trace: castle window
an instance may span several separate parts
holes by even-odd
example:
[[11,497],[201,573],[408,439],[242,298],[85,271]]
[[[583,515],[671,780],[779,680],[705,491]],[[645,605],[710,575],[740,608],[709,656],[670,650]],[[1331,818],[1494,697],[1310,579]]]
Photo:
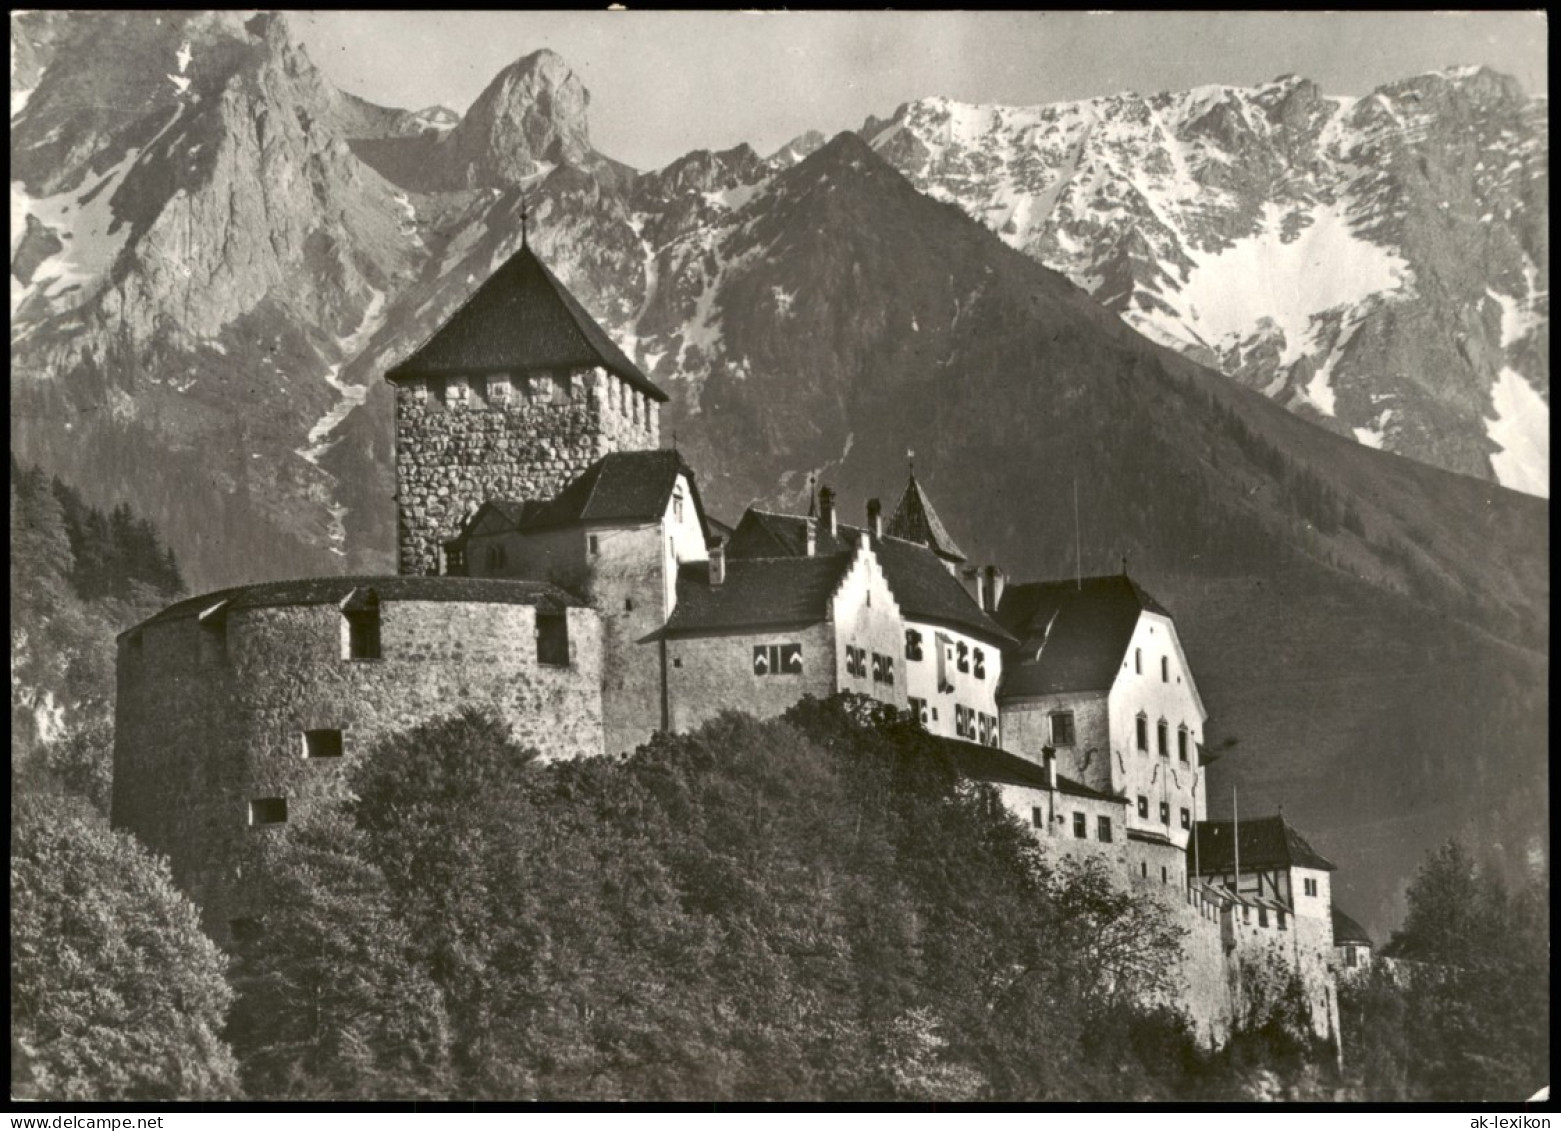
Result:
[[974,674],[977,679],[985,679],[985,659],[983,650],[979,648],[975,648],[973,657],[974,661]]
[[1139,750],[1147,753],[1149,748],[1148,731],[1148,723],[1147,716],[1141,712],[1136,716],[1136,743]]
[[506,373],[497,373],[488,377],[486,384],[486,394],[491,403],[507,403],[510,397],[511,389],[510,375]]
[[672,502],[673,516],[675,522],[682,522],[684,517],[684,499],[680,490],[674,493]]
[[935,705],[930,708],[932,721],[937,721],[939,717],[938,713],[938,709]]
[[303,735],[303,756],[308,759],[329,758],[340,758],[343,754],[343,732],[338,729],[318,729],[305,731]]
[[551,402],[556,405],[567,404],[571,398],[571,389],[570,376],[567,371],[561,370],[551,376]]
[[1311,878],[1303,879],[1304,895],[1316,897],[1318,893],[1317,883],[1316,879]]
[[1111,843],[1113,839],[1112,824],[1111,818],[1106,815],[1097,815],[1097,839],[1103,843]]
[[1191,826],[1190,810],[1183,806],[1180,810],[1180,816],[1181,828],[1184,830],[1190,830]]
[[1170,807],[1168,802],[1161,802],[1159,808],[1160,822],[1168,827],[1170,823]]
[[912,629],[907,629],[905,633],[905,656],[907,660],[918,661],[923,659],[922,636],[919,631]]
[[1356,967],[1358,963],[1356,946],[1347,946],[1345,956],[1345,966],[1351,968]]
[[546,613],[539,610],[536,617],[537,660],[539,664],[554,666],[568,666],[570,660],[567,616],[564,612]]
[[1162,682],[1169,682],[1168,657],[1161,657],[1161,668]]
[[928,703],[925,699],[910,697],[907,702],[912,720],[925,727],[929,721]]
[[365,590],[354,590],[342,607],[342,611],[345,630],[345,651],[344,658],[352,660],[381,660],[381,619],[379,599],[373,589]]
[[1276,909],[1277,925],[1279,930],[1287,930],[1287,925],[1286,912],[1282,909]]
[[1162,884],[1168,883],[1168,870],[1166,866],[1162,865],[1161,867],[1162,879]]
[[252,799],[249,804],[249,825],[256,826],[285,823],[287,819],[287,800],[284,796]]
[[599,536],[595,534],[587,534],[587,552],[589,556],[597,556],[600,552]]
[[226,618],[222,612],[226,602],[202,614],[199,619],[201,660],[204,665],[220,665],[227,661],[227,631]]
[[465,377],[449,377],[445,383],[445,397],[447,404],[453,407],[464,407],[468,404],[469,396],[469,386]]
[[968,645],[962,641],[957,643],[957,670],[963,673],[968,673],[970,669],[969,662],[969,650]]
[[675,657],[672,662],[674,668],[682,668],[682,657]]
[[1041,828],[1044,824],[1044,816],[1041,807],[1032,807],[1032,826],[1035,828]]
[[1185,725],[1179,727],[1178,732],[1178,754],[1179,760],[1185,763],[1189,761],[1189,733]]
[[1169,745],[1169,733],[1167,721],[1161,718],[1157,724],[1157,747],[1160,756],[1168,758],[1170,754]]
[[890,686],[894,686],[894,673],[892,657],[874,652],[872,656],[872,668],[874,681]]
[[1051,713],[1050,720],[1051,743],[1054,747],[1075,745],[1074,713],[1070,711]]
[[1141,877],[1147,879],[1147,862],[1141,861],[1140,867],[1141,871]]
[[506,561],[506,554],[505,547],[501,544],[494,543],[489,545],[486,550],[486,567],[489,573],[496,573],[504,568]]
[[1135,649],[1135,674],[1142,674],[1142,653],[1141,649]]
[[866,672],[865,651],[853,645],[846,645],[846,670],[848,675],[858,678],[866,678]]
[[1087,839],[1088,834],[1087,827],[1087,815],[1078,811],[1073,814],[1073,832],[1076,839]]
[[630,612],[634,611],[634,603],[632,597],[626,597],[624,604],[624,612]]
[[1138,814],[1141,819],[1147,819],[1149,814],[1148,803],[1148,799],[1146,795],[1138,795],[1137,802]]
[[1258,910],[1258,925],[1265,928],[1269,926],[1268,915],[1268,910],[1266,906],[1260,906]]
[[[803,671],[802,645],[798,643],[758,645],[753,648],[753,672],[757,676],[801,675]],[[848,671],[852,662],[850,654],[854,649],[848,647]],[[863,661],[861,674],[865,675],[865,661]]]

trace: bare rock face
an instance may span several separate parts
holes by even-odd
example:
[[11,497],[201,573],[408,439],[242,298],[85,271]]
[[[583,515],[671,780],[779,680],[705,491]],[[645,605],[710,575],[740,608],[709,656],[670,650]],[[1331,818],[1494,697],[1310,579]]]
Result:
[[1080,102],[1031,107],[973,106],[935,98],[904,105],[887,120],[869,119],[860,134],[925,192],[957,205],[1017,249],[1064,274],[1139,331],[1273,398],[1314,423],[1368,445],[1543,496],[1548,490],[1548,114],[1546,101],[1527,97],[1514,79],[1467,66],[1390,83],[1364,98],[1326,98],[1312,82],[1290,75],[1254,88],[1211,86],[1147,96],[1127,93]]
[[601,163],[589,142],[587,115],[589,93],[565,61],[554,52],[543,50],[524,57],[501,72],[476,100],[461,123],[450,130],[437,158],[446,165],[456,187],[490,188],[518,184],[548,167],[567,166],[589,168]]

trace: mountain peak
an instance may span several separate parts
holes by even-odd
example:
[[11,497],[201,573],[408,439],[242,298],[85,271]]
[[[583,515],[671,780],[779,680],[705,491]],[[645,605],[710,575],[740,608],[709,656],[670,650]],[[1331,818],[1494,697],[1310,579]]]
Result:
[[590,144],[587,117],[589,93],[562,56],[544,48],[523,57],[501,71],[476,100],[461,123],[449,132],[450,155],[467,185],[497,187],[512,185],[540,171],[543,165],[590,166],[600,161]]

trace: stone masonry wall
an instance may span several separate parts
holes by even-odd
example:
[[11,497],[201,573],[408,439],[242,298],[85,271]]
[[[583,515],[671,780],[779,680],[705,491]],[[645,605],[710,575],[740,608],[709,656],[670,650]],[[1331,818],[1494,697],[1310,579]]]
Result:
[[[825,623],[791,631],[765,631],[667,640],[669,701],[672,731],[687,732],[727,708],[740,710],[762,719],[781,715],[807,693],[823,699],[836,691],[834,626]],[[753,668],[753,648],[758,645],[801,643],[804,670],[801,674],[755,675]]]
[[602,369],[573,371],[558,378],[543,375],[499,381],[488,377],[402,380],[396,384],[396,457],[399,571],[404,574],[437,573],[441,543],[456,535],[465,519],[487,499],[548,499],[597,459],[609,452],[654,449],[659,439],[657,403]]
[[[202,907],[208,931],[224,940],[231,918],[258,913],[242,883],[244,849],[257,838],[278,835],[286,826],[250,826],[249,805],[255,798],[286,797],[288,825],[307,819],[312,807],[345,795],[345,770],[388,734],[475,704],[493,709],[510,724],[517,740],[551,759],[601,755],[601,633],[594,609],[569,609],[570,665],[537,664],[534,608],[529,605],[406,601],[381,606],[382,660],[343,660],[340,612],[331,604],[239,610],[228,617],[226,658],[203,659],[200,630],[192,617],[142,628],[139,656],[121,641],[114,763],[113,823],[132,830],[150,849],[169,856],[176,882]],[[303,731],[329,728],[343,731],[342,758],[305,758]]]
[[1039,765],[1043,763],[1042,748],[1052,743],[1049,718],[1053,711],[1072,711],[1075,719],[1075,742],[1070,746],[1056,746],[1058,773],[1096,790],[1110,792],[1122,785],[1121,777],[1113,778],[1110,745],[1108,699],[1104,692],[1051,695],[1001,702],[1001,720],[1004,748]]

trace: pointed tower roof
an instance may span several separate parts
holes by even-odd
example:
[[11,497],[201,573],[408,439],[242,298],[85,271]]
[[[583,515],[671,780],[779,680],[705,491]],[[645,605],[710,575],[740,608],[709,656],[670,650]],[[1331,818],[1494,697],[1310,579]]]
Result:
[[670,398],[644,375],[529,247],[524,245],[460,306],[450,318],[409,357],[385,374],[391,382],[406,378],[503,371],[523,372],[546,368],[602,366],[659,403]]
[[942,559],[952,562],[964,562],[966,557],[953,541],[925,495],[912,472],[894,513],[888,524],[885,532],[894,537],[928,546]]

